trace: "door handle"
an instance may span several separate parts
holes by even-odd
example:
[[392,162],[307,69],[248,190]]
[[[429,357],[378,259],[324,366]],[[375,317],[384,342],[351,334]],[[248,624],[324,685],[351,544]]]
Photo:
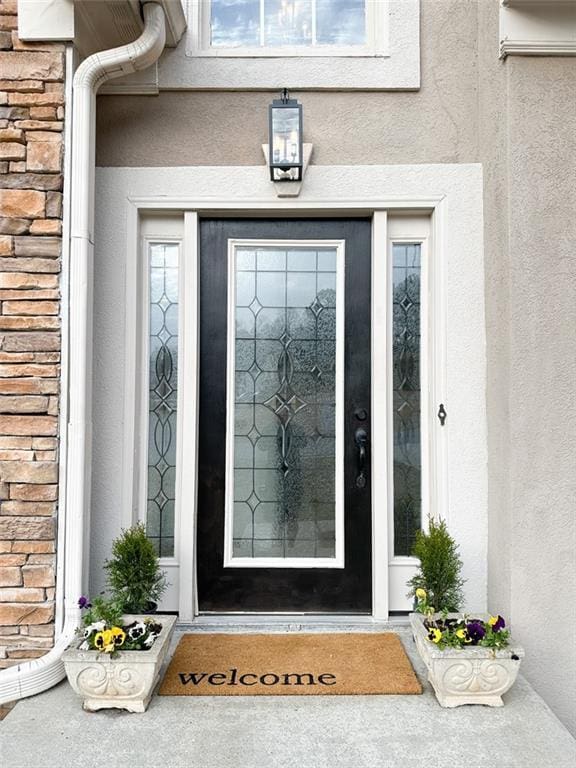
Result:
[[358,472],[355,483],[357,488],[365,488],[367,483],[367,456],[368,434],[364,428],[360,427],[356,429],[354,436],[355,443],[358,451]]
[[441,427],[442,426],[444,426],[446,421],[447,415],[444,404],[440,402],[439,409],[437,415],[439,419]]

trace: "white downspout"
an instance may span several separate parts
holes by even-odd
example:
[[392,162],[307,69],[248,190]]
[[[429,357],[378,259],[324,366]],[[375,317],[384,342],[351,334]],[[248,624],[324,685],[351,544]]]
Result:
[[96,92],[104,82],[148,67],[159,58],[165,46],[166,34],[164,10],[158,4],[148,3],[144,5],[144,30],[137,40],[124,46],[96,53],[82,62],[74,76],[72,109],[70,240],[69,344],[68,358],[69,364],[68,422],[67,433],[60,438],[67,442],[66,483],[59,510],[59,526],[64,526],[64,552],[58,552],[58,557],[64,559],[63,579],[64,624],[53,649],[41,658],[11,667],[0,672],[0,704],[39,693],[55,685],[66,676],[60,656],[73,639],[80,622],[80,613],[77,602],[86,585],[87,564],[86,541],[89,530],[90,484],[92,328],[92,298]]

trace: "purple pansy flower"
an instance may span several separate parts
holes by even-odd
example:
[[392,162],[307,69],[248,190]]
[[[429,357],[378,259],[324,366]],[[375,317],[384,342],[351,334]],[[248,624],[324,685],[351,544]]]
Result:
[[85,597],[86,596],[81,596],[78,601],[78,607],[81,609],[87,609],[92,607],[90,601],[89,603],[89,598]]
[[496,622],[492,625],[492,629],[495,633],[505,628],[506,624],[504,618],[500,615],[498,615],[497,618]]
[[480,621],[471,621],[466,624],[467,631],[472,643],[476,644],[483,639],[486,633],[485,629]]

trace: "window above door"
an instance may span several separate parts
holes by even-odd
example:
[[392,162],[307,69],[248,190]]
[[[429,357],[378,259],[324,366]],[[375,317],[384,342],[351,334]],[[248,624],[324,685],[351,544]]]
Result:
[[198,3],[198,56],[270,57],[347,56],[385,56],[388,52],[388,0],[205,0]]
[[220,89],[276,89],[288,86],[292,89],[374,89],[391,90],[419,88],[419,0],[189,0],[185,53],[187,63],[178,57],[181,49],[171,56],[165,68],[159,67],[160,87],[173,87],[172,79],[177,75],[178,87]]

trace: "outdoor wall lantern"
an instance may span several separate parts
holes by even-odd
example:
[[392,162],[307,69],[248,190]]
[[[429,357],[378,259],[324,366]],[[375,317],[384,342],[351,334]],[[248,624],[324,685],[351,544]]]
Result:
[[269,143],[262,146],[270,172],[270,179],[275,185],[277,197],[295,197],[299,195],[303,180],[312,152],[312,144],[303,143],[303,107],[296,99],[290,99],[288,90],[283,88],[280,99],[273,100],[269,107]]
[[286,88],[284,88],[280,99],[275,99],[269,106],[269,146],[271,150],[269,158],[270,175],[271,181],[301,181],[303,176],[303,116],[302,105],[295,99],[291,99]]

